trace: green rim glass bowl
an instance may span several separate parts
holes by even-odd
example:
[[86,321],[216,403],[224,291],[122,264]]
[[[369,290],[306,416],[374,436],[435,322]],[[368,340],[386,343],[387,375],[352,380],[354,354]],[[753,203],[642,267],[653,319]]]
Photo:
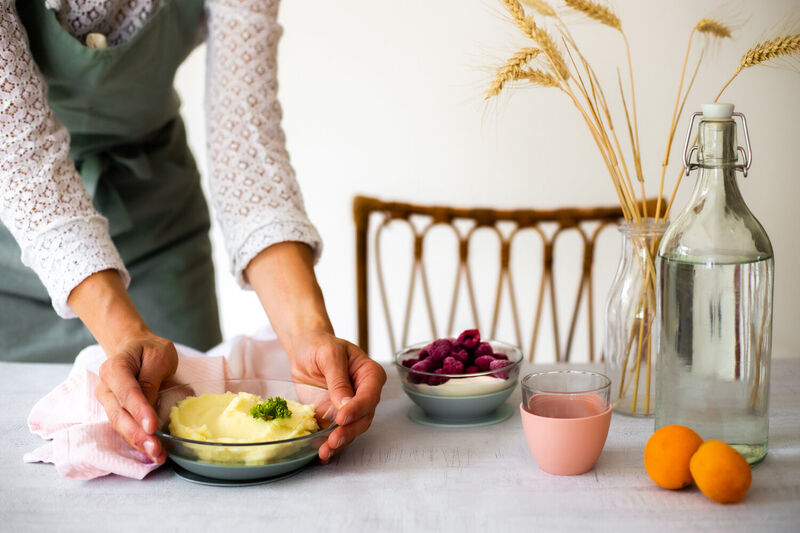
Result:
[[487,340],[494,352],[506,355],[511,364],[500,369],[468,374],[439,374],[414,370],[403,365],[404,361],[417,358],[421,349],[431,343],[421,343],[410,346],[395,355],[394,364],[400,377],[403,390],[415,404],[421,408],[430,420],[446,423],[466,423],[490,417],[506,400],[510,396],[517,384],[523,355],[519,348],[510,344],[494,340]]
[[[170,459],[188,471],[208,478],[239,481],[261,479],[285,475],[304,466],[316,457],[319,449],[337,425],[333,422],[338,412],[332,402],[326,389],[284,380],[254,379],[230,379],[205,381],[174,386],[160,391],[155,408],[159,418],[159,429],[156,433],[165,448]],[[314,404],[315,414],[320,430],[308,435],[278,441],[249,443],[230,443],[197,441],[174,436],[169,433],[169,419],[171,407],[187,397],[208,393],[219,394],[246,392],[266,398],[277,396],[304,404]]]

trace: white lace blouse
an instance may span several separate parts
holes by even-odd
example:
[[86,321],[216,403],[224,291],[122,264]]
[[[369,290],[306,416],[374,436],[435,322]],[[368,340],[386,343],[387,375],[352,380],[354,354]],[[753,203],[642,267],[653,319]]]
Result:
[[[206,0],[208,57],[206,77],[210,199],[224,235],[232,272],[243,287],[250,288],[242,271],[258,253],[276,242],[299,241],[311,245],[316,259],[321,251],[321,239],[307,216],[286,148],[277,93],[276,47],[282,31],[276,20],[279,0]],[[66,302],[70,291],[90,274],[107,269],[118,269],[127,285],[129,276],[111,240],[106,219],[96,212],[69,155],[69,134],[48,105],[46,85],[32,57],[24,30],[16,12],[14,0],[0,0],[0,219],[21,246],[23,263],[35,271],[47,289],[55,309],[63,318],[76,316]],[[161,4],[172,0],[24,0],[44,2],[57,12],[58,21],[75,37],[85,43],[89,34],[102,34],[110,47],[129,39]]]

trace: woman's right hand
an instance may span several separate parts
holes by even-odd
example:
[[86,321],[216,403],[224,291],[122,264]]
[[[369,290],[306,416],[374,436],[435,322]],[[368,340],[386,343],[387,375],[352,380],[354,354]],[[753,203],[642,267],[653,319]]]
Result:
[[139,314],[130,298],[119,274],[114,270],[106,270],[91,275],[74,288],[69,296],[68,303],[84,323],[107,354],[107,359],[100,368],[101,381],[95,389],[95,396],[103,406],[114,430],[129,444],[159,464],[165,462],[166,454],[158,439],[154,436],[158,423],[158,418],[153,408],[161,383],[175,373],[178,363],[178,356],[173,343],[152,333]]
[[158,439],[153,435],[158,425],[158,417],[152,406],[155,402],[161,383],[175,373],[178,363],[177,352],[172,342],[149,332],[126,340],[115,347],[116,351],[108,352],[108,358],[100,368],[100,381],[95,390],[95,395],[106,411],[109,421],[116,432],[130,445],[160,464],[166,460],[166,454]]

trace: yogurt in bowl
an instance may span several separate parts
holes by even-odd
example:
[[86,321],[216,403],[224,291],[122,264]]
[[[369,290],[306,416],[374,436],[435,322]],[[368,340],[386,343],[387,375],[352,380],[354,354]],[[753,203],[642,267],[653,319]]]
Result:
[[411,346],[397,353],[394,361],[404,391],[430,418],[445,422],[465,421],[486,418],[502,405],[517,384],[522,357],[521,351],[515,346],[497,340],[481,341],[478,330],[466,330],[458,338],[438,339],[430,343],[422,343]]
[[404,386],[423,394],[454,397],[484,395],[500,391],[516,384],[516,380],[510,384],[508,379],[504,379],[488,375],[482,375],[478,376],[470,377],[465,376],[460,378],[452,379],[444,383],[437,385],[430,385],[426,383],[412,384],[404,384]]

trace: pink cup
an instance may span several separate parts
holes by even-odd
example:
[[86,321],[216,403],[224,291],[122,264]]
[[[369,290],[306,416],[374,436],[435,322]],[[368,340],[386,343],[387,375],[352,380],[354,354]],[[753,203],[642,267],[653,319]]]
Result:
[[523,427],[530,450],[540,468],[546,472],[558,475],[578,475],[591,470],[601,453],[606,440],[610,423],[612,408],[609,402],[610,380],[601,374],[569,370],[530,374],[522,380],[523,402],[520,406]]

